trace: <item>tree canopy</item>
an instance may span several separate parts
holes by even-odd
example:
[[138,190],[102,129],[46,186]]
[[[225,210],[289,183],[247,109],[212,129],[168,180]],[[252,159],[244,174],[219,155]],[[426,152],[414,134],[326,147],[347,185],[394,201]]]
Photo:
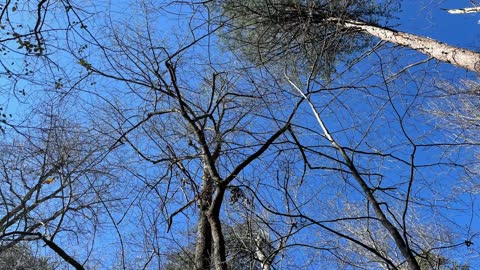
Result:
[[[479,263],[479,191],[478,88],[479,54],[467,37],[458,36],[451,44],[427,37],[426,30],[409,27],[407,14],[420,4],[401,1],[302,0],[192,1],[106,1],[45,0],[34,2],[8,1],[0,5],[0,95],[0,263],[46,269],[224,269],[467,269]],[[429,9],[444,20],[458,18],[433,5]]]

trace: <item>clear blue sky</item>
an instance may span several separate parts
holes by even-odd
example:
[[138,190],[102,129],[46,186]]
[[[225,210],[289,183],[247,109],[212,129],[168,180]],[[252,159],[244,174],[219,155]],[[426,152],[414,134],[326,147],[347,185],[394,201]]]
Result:
[[450,14],[442,9],[450,9],[472,7],[470,0],[446,0],[440,1],[428,0],[404,0],[402,3],[402,13],[400,16],[400,26],[396,29],[429,37],[449,44],[472,49],[476,49],[480,47],[480,13],[466,14]]

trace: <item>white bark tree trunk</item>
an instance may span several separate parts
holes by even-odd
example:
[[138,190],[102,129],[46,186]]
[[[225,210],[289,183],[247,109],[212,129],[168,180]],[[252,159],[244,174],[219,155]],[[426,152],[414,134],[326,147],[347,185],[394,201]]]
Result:
[[408,240],[403,238],[399,230],[387,217],[381,207],[381,204],[374,195],[372,190],[368,185],[359,172],[353,162],[347,154],[342,146],[339,145],[330,132],[320,116],[320,114],[310,100],[297,85],[290,80],[286,74],[284,75],[288,81],[297,92],[302,95],[305,100],[309,105],[316,118],[316,119],[322,130],[325,136],[331,143],[340,153],[344,160],[346,165],[351,171],[353,176],[359,185],[374,211],[375,215],[383,226],[389,233],[395,242],[397,247],[405,258],[408,265],[411,270],[419,270],[421,269],[416,259],[412,249],[409,247]]
[[255,254],[256,258],[260,261],[261,270],[270,270],[270,263],[267,259],[267,257],[264,252],[263,253],[262,247],[264,244],[265,239],[261,236],[262,233],[260,232],[257,236],[255,240],[256,244],[256,250]]
[[479,73],[480,73],[480,53],[466,49],[452,46],[436,40],[429,38],[415,35],[387,28],[371,25],[363,22],[353,21],[343,21],[333,18],[329,20],[339,23],[343,27],[360,29],[360,31],[364,32],[388,42],[413,49],[427,55],[440,61],[449,63],[462,68]]
[[480,12],[480,7],[472,7],[470,8],[452,9],[445,9],[448,13],[453,14],[462,14],[475,13]]

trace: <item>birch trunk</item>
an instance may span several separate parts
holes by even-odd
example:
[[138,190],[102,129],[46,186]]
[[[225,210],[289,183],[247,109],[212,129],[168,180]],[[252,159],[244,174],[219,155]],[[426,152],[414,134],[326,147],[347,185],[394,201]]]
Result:
[[464,14],[475,13],[480,12],[480,7],[472,7],[470,8],[452,9],[447,9],[447,12],[451,14]]
[[449,63],[462,68],[479,73],[480,73],[480,53],[476,52],[470,50],[449,45],[430,38],[415,35],[383,27],[371,25],[363,22],[353,21],[343,21],[333,18],[329,21],[334,21],[347,28],[354,28],[388,42],[415,50],[427,55],[440,61]]
[[255,242],[256,240],[256,250],[255,254],[256,258],[260,261],[261,270],[270,270],[270,263],[271,262],[267,261],[267,257],[263,251],[262,249],[262,245],[264,240],[261,236],[260,234],[256,237]]
[[368,201],[370,202],[376,216],[382,225],[389,233],[395,242],[397,247],[405,258],[410,270],[421,270],[420,266],[417,261],[413,252],[410,248],[406,239],[403,238],[399,230],[395,226],[387,217],[381,207],[381,202],[376,199],[371,189],[358,171],[356,166],[347,154],[342,146],[339,145],[330,132],[320,116],[320,114],[307,96],[302,91],[302,90],[287,77],[286,77],[289,82],[303,97],[306,100],[315,116],[325,136],[331,143],[340,153],[344,160],[346,165],[351,171],[353,176],[361,188]]

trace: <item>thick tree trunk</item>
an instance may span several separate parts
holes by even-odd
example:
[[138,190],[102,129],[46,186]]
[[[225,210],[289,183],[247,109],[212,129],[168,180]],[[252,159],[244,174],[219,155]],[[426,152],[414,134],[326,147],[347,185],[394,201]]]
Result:
[[213,193],[213,188],[214,184],[207,169],[205,170],[202,182],[202,191],[199,198],[198,205],[200,209],[199,219],[197,229],[198,227],[195,255],[195,262],[196,270],[210,270],[212,263],[216,270],[227,270],[225,242],[221,227],[220,215],[220,211],[224,196],[225,190],[225,186],[220,183],[216,183],[215,193]]
[[212,201],[208,215],[208,219],[210,224],[213,242],[213,260],[216,270],[228,270],[226,259],[225,242],[223,233],[221,227],[220,215],[220,211],[224,196],[225,191],[225,187],[222,185],[218,185],[215,191],[214,197]]
[[197,227],[197,237],[195,255],[195,264],[196,270],[210,270],[211,264],[211,256],[212,238],[210,224],[209,224],[206,212],[201,210],[199,219]]
[[208,217],[212,234],[213,244],[213,262],[216,270],[227,270],[226,254],[225,247],[225,242],[221,227],[221,223],[219,217],[215,215],[210,215]]
[[330,21],[335,21],[348,28],[356,28],[364,32],[388,42],[416,50],[440,61],[449,63],[462,68],[479,73],[480,73],[480,53],[465,49],[452,46],[436,40],[403,32],[397,31],[392,29],[376,26],[361,22],[355,21],[342,21],[334,18]]
[[195,270],[210,270],[211,266],[212,244],[212,232],[210,224],[208,219],[209,211],[212,201],[212,186],[213,184],[209,174],[205,170],[202,180],[202,189],[198,199],[199,214],[199,218],[197,228],[197,237],[195,255]]

